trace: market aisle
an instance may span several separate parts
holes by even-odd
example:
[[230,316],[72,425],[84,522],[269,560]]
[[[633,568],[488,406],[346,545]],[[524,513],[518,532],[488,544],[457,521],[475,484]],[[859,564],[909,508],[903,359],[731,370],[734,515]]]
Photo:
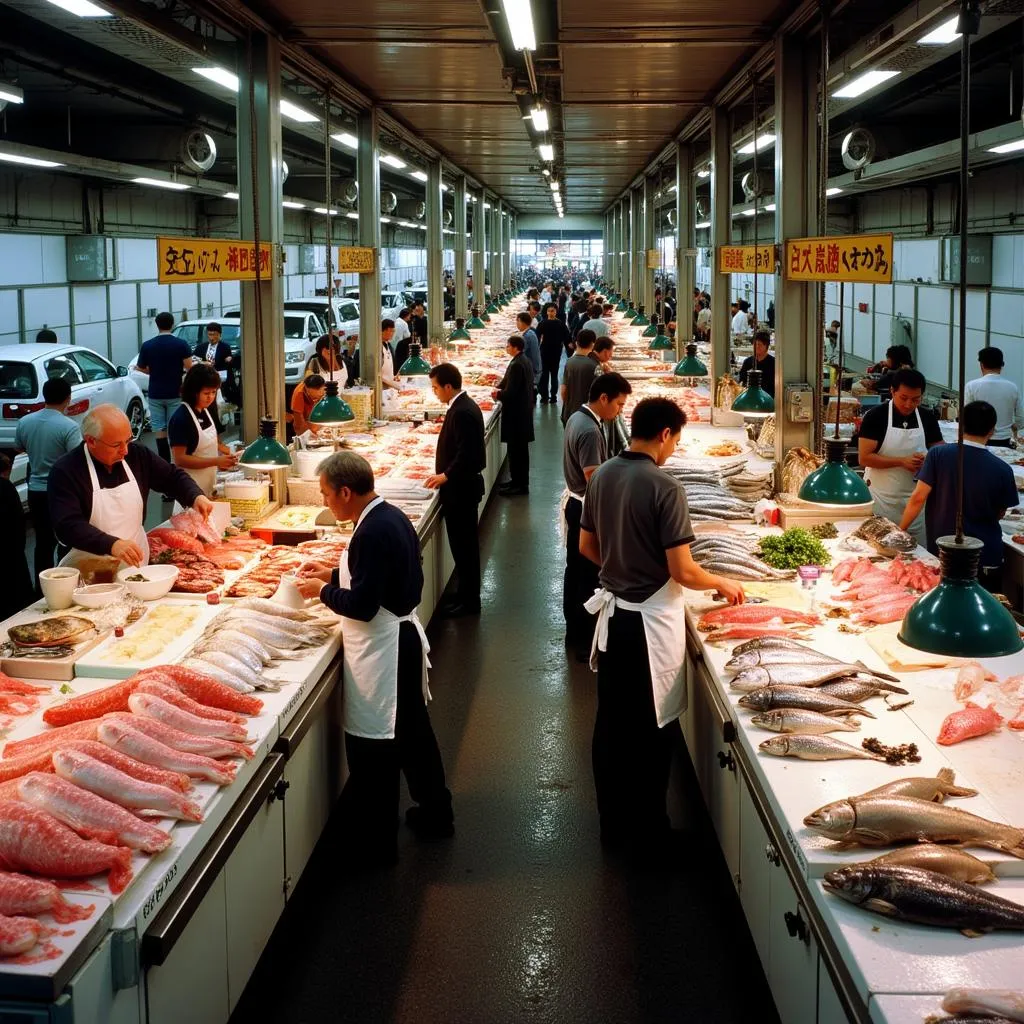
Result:
[[605,858],[598,844],[589,755],[595,679],[585,666],[566,665],[561,614],[562,555],[555,523],[561,485],[561,428],[554,405],[539,408],[530,498],[494,499],[484,519],[485,574],[482,619],[437,623],[432,629],[432,714],[455,798],[457,837],[437,845],[418,844],[404,827],[397,870],[347,878],[332,866],[342,836],[328,828],[232,1020],[402,1022],[566,1022],[694,1020],[774,1022],[771,999],[699,795],[688,791],[678,821],[692,836],[692,861],[675,875],[632,872]]

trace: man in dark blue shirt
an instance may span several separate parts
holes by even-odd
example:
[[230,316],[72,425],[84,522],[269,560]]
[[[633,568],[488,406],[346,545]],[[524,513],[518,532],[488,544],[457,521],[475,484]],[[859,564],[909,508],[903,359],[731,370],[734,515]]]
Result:
[[340,803],[351,828],[348,833],[360,846],[348,849],[348,860],[355,866],[376,866],[396,862],[400,773],[404,772],[410,793],[417,806],[409,808],[405,820],[420,838],[436,839],[454,835],[452,805],[440,754],[427,709],[426,664],[427,641],[415,611],[421,599],[423,579],[418,536],[407,516],[375,494],[373,470],[365,459],[353,452],[337,452],[319,465],[321,494],[337,520],[356,523],[352,539],[338,569],[310,569],[299,589],[307,598],[316,596],[342,620],[343,656],[343,710],[346,754],[350,773]]
[[[965,447],[964,454],[964,529],[966,534],[981,540],[984,544],[981,562],[981,583],[994,592],[1000,590],[1004,548],[1000,521],[1007,508],[1017,506],[1019,497],[1011,467],[985,447],[996,427],[997,415],[993,406],[983,400],[965,404],[962,411]],[[958,504],[957,445],[938,445],[930,449],[916,477],[916,487],[909,500],[900,525],[903,530],[916,518],[924,505],[927,548],[934,554],[938,554],[937,538],[954,534]]]
[[187,342],[171,333],[174,326],[174,317],[168,312],[162,312],[154,319],[160,333],[146,341],[140,350],[137,362],[137,370],[149,374],[148,400],[152,428],[159,453],[167,462],[172,461],[166,428],[171,417],[181,403],[180,393],[183,374],[192,366],[192,352]]

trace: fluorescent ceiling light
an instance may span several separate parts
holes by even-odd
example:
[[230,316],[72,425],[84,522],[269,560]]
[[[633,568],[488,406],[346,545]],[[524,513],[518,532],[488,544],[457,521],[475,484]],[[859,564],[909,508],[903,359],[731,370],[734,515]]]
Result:
[[485,209],[489,209],[491,208],[491,204],[487,202],[486,201],[483,205],[484,210]]
[[425,182],[429,179],[426,173],[420,170],[415,170],[409,173],[411,177],[422,182]]
[[387,224],[391,222],[389,217],[383,216],[382,216],[378,219],[380,219],[380,223]]
[[558,217],[559,215],[559,219],[564,219],[564,213],[560,211],[559,210]]
[[359,214],[351,211],[346,213],[346,217],[349,219],[358,220],[359,218]]
[[736,150],[737,154],[753,154],[755,151],[759,152],[775,144],[775,137],[774,133],[766,133],[752,140]]
[[678,185],[674,184],[669,187],[668,191],[672,192],[676,192],[677,190],[677,186]]
[[697,177],[702,179],[706,179],[710,177],[711,173],[710,169],[703,169],[697,172]]
[[291,102],[285,99],[281,99],[279,106],[280,114],[294,121],[302,123],[315,123],[321,121],[318,116]]
[[87,18],[110,17],[110,13],[88,0],[48,0],[51,4],[79,17]]
[[137,177],[132,179],[133,183],[177,191],[182,191],[190,189],[191,185],[184,183],[162,179],[158,179],[146,177]]
[[289,209],[305,209],[306,204],[299,202],[285,200],[282,202],[282,206]]
[[551,181],[550,184],[550,189],[554,192],[558,192],[560,188],[558,181]]
[[314,212],[321,215],[327,215],[329,212],[331,216],[335,216],[339,212],[337,208],[331,208],[328,212],[328,209],[323,207],[314,207]]
[[549,169],[545,167],[546,168],[542,168],[542,172],[544,176],[549,177],[551,173]]
[[772,204],[768,204],[763,208],[767,212],[774,212],[777,208],[775,203],[770,203]]
[[424,224],[419,224],[421,225],[416,225],[418,226],[420,230],[426,231],[428,227]]
[[33,157],[23,156],[17,154],[0,152],[0,161],[37,167],[52,168],[65,166],[64,164],[57,162]]
[[697,223],[694,225],[695,229],[706,229],[711,227],[711,221],[703,221]]
[[331,138],[352,149],[356,149],[358,145],[358,141],[356,137],[350,133],[346,132],[332,134]]
[[239,79],[236,75],[225,69],[218,67],[195,67],[190,69],[195,73],[205,78],[233,91],[237,92],[239,88]]
[[476,196],[470,196],[468,197],[470,202],[474,203],[474,205],[478,201]]
[[988,151],[993,153],[1002,154],[1019,151],[1024,149],[1024,139],[1020,139],[991,148]]
[[744,216],[752,217],[755,216],[755,212],[756,212],[754,208],[749,208],[741,211]]
[[0,101],[5,101],[16,104],[22,104],[24,101],[24,94],[22,89],[12,84],[4,82],[0,82]]
[[389,154],[380,154],[379,161],[397,169],[402,169],[407,166],[405,162],[396,156]]
[[549,129],[549,117],[546,108],[539,106],[531,110],[531,116],[535,129],[540,132],[547,132]]
[[418,226],[414,222],[400,221],[398,226],[405,228],[415,228]]
[[442,183],[440,187],[443,192],[447,192],[449,190],[449,186],[447,185],[448,184]]
[[240,195],[236,192],[230,191],[223,194],[223,198],[231,200],[238,200]]
[[835,196],[841,194],[843,190],[838,187],[834,187],[826,189],[826,196],[830,197]]
[[943,45],[951,43],[958,39],[961,34],[957,31],[958,17],[954,17],[942,23],[926,35],[918,40],[918,45]]
[[551,161],[554,159],[553,145],[545,143],[541,143],[538,147],[539,154],[542,160]]
[[900,74],[898,70],[873,70],[864,73],[843,85],[842,88],[831,94],[833,98],[851,98],[858,97],[873,88],[885,81]]
[[517,50],[536,50],[536,41],[530,5],[530,0],[502,0],[502,5],[509,29],[513,46]]

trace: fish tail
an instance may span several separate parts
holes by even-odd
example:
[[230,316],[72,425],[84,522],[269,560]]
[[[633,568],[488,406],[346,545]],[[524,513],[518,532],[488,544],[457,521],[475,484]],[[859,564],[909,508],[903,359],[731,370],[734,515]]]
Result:
[[984,841],[984,845],[1020,859],[1024,859],[1024,830],[1007,827],[999,837]]
[[114,850],[113,859],[108,878],[108,882],[111,892],[116,895],[124,890],[132,879],[133,875],[131,864],[132,850],[126,847],[116,847]]
[[936,777],[945,784],[952,785],[955,779],[955,772],[952,768],[944,767],[939,770]]

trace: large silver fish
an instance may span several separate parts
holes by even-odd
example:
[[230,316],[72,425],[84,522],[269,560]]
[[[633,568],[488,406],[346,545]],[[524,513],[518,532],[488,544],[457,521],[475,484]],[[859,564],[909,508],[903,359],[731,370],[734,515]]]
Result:
[[281,681],[261,672],[255,672],[234,656],[219,650],[206,650],[198,654],[198,660],[211,664],[226,672],[230,673],[245,683],[257,689],[279,690]]
[[699,563],[707,572],[733,579],[745,580],[754,582],[789,578],[792,575],[769,567],[761,568],[757,565],[740,563],[736,561],[724,561],[718,557],[709,561]]
[[762,752],[778,756],[788,756],[817,761],[843,759],[867,759],[885,762],[885,758],[828,736],[816,735],[781,735],[762,742],[759,747]]
[[948,797],[972,797],[977,795],[977,790],[954,785],[955,773],[951,768],[941,768],[936,777],[910,777],[892,782],[863,793],[859,797],[878,796],[904,796],[932,802],[941,803]]
[[839,680],[827,683],[817,688],[820,692],[852,702],[857,703],[875,696],[886,696],[887,691],[882,682],[858,677]]
[[871,866],[888,865],[915,867],[937,872],[960,881],[975,884],[983,884],[996,881],[996,877],[989,864],[959,848],[927,843],[922,843],[896,849],[864,863],[859,866]]
[[742,707],[761,712],[791,708],[809,710],[832,716],[857,714],[872,718],[876,717],[861,706],[824,693],[820,687],[815,688],[777,684],[761,688],[746,693],[737,701]]
[[[837,665],[849,663],[816,651],[768,648],[764,648],[733,656],[726,664],[726,670],[737,672],[749,668],[791,664],[810,665]],[[892,682],[899,682],[899,678],[883,672],[869,670],[872,676]]]
[[759,637],[741,643],[732,648],[732,657],[742,655],[751,651],[772,649],[779,650],[791,650],[816,653],[804,643],[789,638],[779,637]]
[[796,735],[819,735],[834,732],[854,732],[860,729],[859,722],[843,717],[830,716],[814,711],[799,709],[779,709],[755,714],[751,720],[752,724],[778,733]]
[[824,889],[875,913],[914,923],[958,929],[970,938],[995,930],[1024,931],[1024,907],[970,884],[924,869],[894,865],[873,867],[856,865],[825,874]]
[[861,664],[797,664],[761,666],[742,670],[730,681],[732,689],[745,692],[765,686],[779,684],[815,687],[836,679],[862,675],[869,677],[881,689],[903,694],[908,692],[896,684],[885,680],[878,680]]

